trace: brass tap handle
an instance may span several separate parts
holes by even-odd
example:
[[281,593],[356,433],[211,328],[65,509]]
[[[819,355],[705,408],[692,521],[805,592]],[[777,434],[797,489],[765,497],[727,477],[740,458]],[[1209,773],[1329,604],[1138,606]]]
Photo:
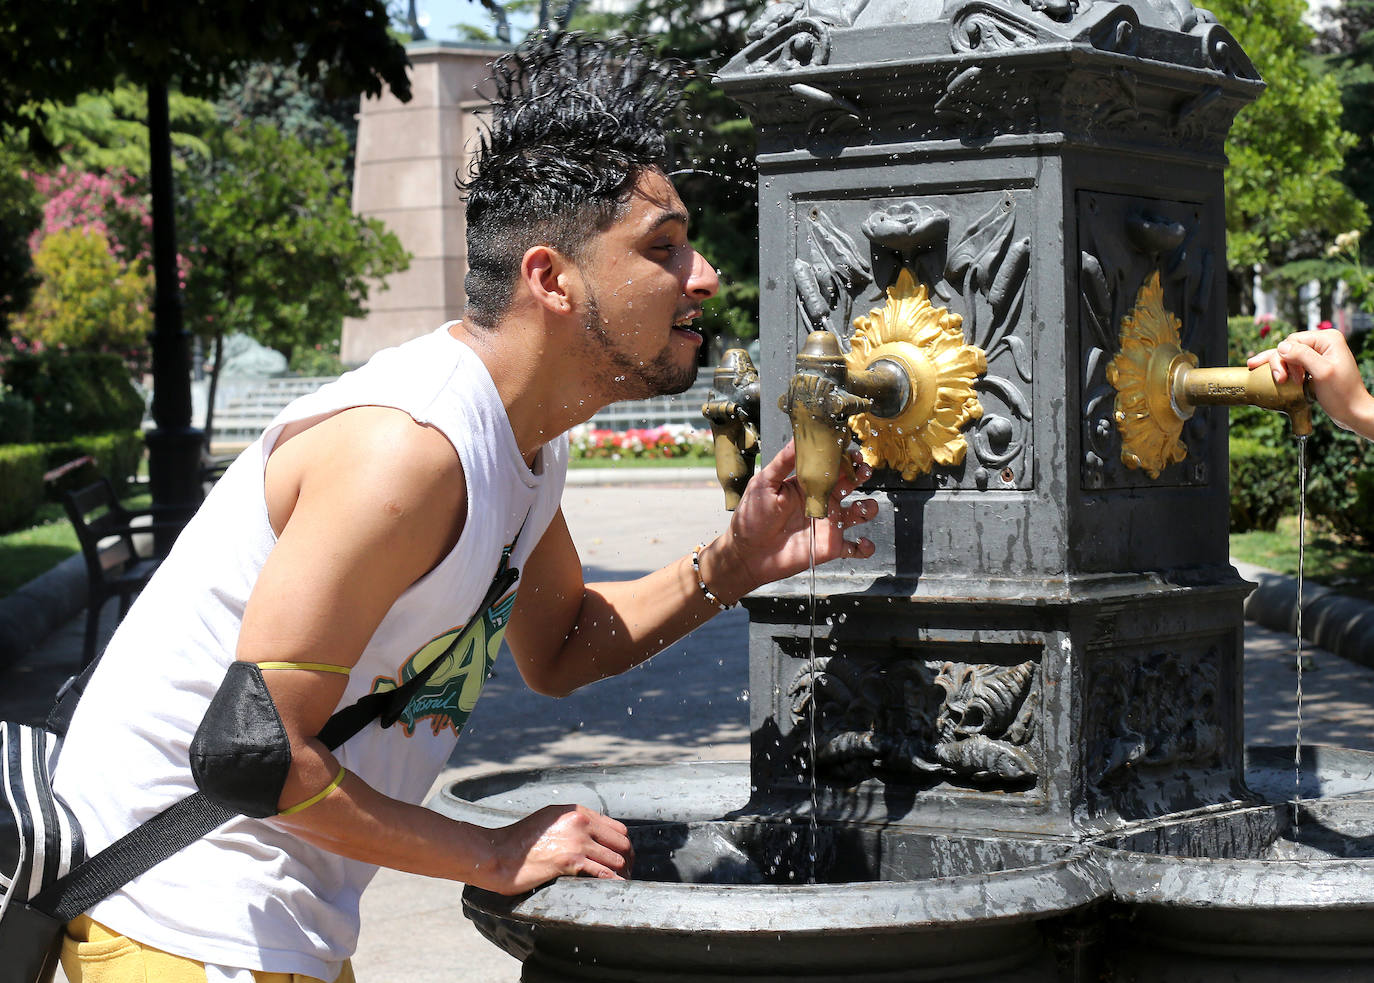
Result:
[[725,495],[726,509],[732,511],[737,507],[744,490],[753,474],[759,449],[760,387],[758,373],[744,349],[729,349],[713,374],[712,398],[703,405],[702,413],[710,422],[712,433],[717,476]]
[[1312,434],[1311,406],[1303,379],[1291,376],[1282,384],[1276,383],[1267,363],[1252,369],[1241,366],[1198,368],[1179,360],[1172,368],[1171,397],[1174,409],[1182,419],[1190,418],[1196,405],[1251,405],[1283,412],[1288,415],[1295,436],[1306,436]]
[[846,367],[835,336],[826,330],[811,333],[797,360],[797,371],[790,381],[787,393],[779,399],[779,408],[791,418],[796,451],[796,474],[806,498],[805,510],[808,517],[823,518],[828,514],[829,498],[846,464],[845,451],[852,437],[848,422],[850,416],[873,410],[874,399],[845,391]]

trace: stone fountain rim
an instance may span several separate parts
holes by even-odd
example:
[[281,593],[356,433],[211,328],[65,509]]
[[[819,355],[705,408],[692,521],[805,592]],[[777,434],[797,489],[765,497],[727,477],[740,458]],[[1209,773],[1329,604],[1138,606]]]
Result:
[[[999,871],[907,881],[809,885],[740,885],[596,880],[589,878],[561,878],[529,894],[510,898],[468,886],[463,893],[464,905],[493,916],[547,928],[559,926],[580,931],[642,929],[679,935],[707,932],[723,937],[779,932],[789,935],[882,934],[969,928],[1036,920],[1078,909],[1110,896],[1110,886],[1104,869],[1091,847],[1079,846],[1067,856],[1041,864]],[[675,923],[665,927],[661,914],[666,905]],[[722,923],[722,911],[730,912],[731,922]]]

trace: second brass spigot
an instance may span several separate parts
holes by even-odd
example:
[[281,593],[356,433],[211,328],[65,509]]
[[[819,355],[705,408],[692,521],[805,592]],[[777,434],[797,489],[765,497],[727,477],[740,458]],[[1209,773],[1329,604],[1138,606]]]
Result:
[[805,510],[808,517],[821,519],[828,514],[829,498],[847,463],[844,453],[852,437],[848,419],[859,412],[886,417],[901,414],[913,397],[913,386],[905,368],[892,359],[877,359],[865,370],[850,370],[835,335],[825,330],[810,333],[796,360],[797,369],[778,405],[791,418],[796,452],[796,474],[806,497]]
[[1199,368],[1197,356],[1181,347],[1179,319],[1165,306],[1160,274],[1156,270],[1141,286],[1134,309],[1121,321],[1121,349],[1107,366],[1106,377],[1117,393],[1113,417],[1122,436],[1122,461],[1129,467],[1144,470],[1151,478],[1158,478],[1165,467],[1187,460],[1188,449],[1180,435],[1198,405],[1253,405],[1287,413],[1297,437],[1312,433],[1310,402],[1302,380],[1293,378],[1277,385],[1267,364],[1250,370],[1243,366]]
[[1174,409],[1185,419],[1190,418],[1196,405],[1250,405],[1282,412],[1288,415],[1294,436],[1307,436],[1313,432],[1310,401],[1305,389],[1304,380],[1291,375],[1284,383],[1276,383],[1267,363],[1250,370],[1243,366],[1208,368],[1198,368],[1183,362],[1172,372],[1171,397]]
[[717,476],[725,495],[726,509],[732,511],[737,507],[746,485],[753,474],[759,448],[760,394],[759,376],[747,352],[742,349],[731,349],[726,351],[713,376],[712,398],[703,405],[702,413],[710,422],[712,433]]

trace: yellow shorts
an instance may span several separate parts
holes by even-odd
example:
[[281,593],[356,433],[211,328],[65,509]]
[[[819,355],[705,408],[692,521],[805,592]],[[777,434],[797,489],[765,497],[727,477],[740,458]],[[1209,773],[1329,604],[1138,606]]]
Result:
[[[160,983],[207,983],[204,963],[158,950],[125,937],[82,915],[68,924],[61,955],[61,965],[70,983],[144,983],[151,980]],[[253,976],[256,983],[323,983],[314,977],[292,974],[254,971]],[[356,983],[350,963],[346,962],[334,983]]]

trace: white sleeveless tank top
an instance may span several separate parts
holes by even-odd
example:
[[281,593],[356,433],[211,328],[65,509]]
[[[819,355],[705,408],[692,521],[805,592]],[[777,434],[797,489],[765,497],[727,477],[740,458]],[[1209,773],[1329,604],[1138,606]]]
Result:
[[[414,660],[425,665],[474,616],[507,547],[516,542],[511,561],[521,568],[558,509],[566,473],[567,441],[562,437],[542,448],[533,472],[523,462],[495,386],[480,359],[444,328],[377,355],[363,367],[292,403],[234,463],[215,487],[114,635],[80,704],[61,753],[54,786],[79,818],[92,853],[194,790],[187,748],[235,653],[242,613],[259,571],[274,543],[263,492],[265,461],[285,425],[362,405],[393,406],[442,431],[459,453],[467,483],[469,515],[459,541],[438,566],[402,594],[380,624],[352,672],[340,706],[410,677]],[[239,818],[169,859],[92,909],[92,918],[123,934],[157,948],[219,966],[301,974],[331,981],[357,945],[359,896],[377,869],[313,847],[267,821]],[[422,802],[446,762],[496,654],[518,583],[482,625],[473,645],[454,652],[389,730],[374,723],[338,749],[339,762],[376,789],[401,801]]]

